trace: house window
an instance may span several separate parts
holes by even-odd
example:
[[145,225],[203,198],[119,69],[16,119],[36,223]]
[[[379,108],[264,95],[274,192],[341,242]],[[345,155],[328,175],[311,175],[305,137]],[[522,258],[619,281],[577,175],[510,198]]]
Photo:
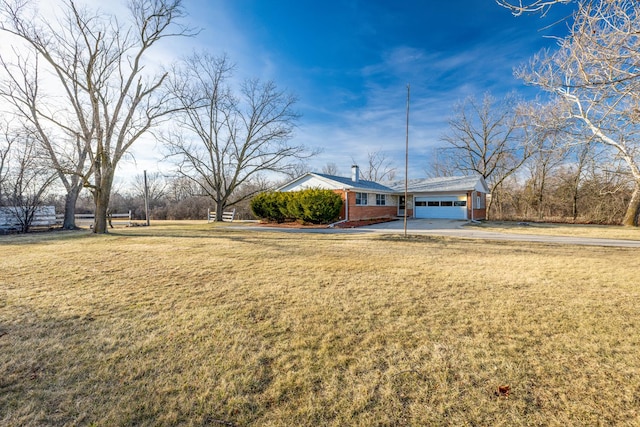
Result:
[[466,201],[454,201],[454,206],[459,207],[465,207],[466,205]]
[[376,194],[376,205],[381,206],[387,205],[386,204],[386,196],[383,194]]
[[368,203],[368,194],[366,193],[356,193],[355,204],[358,205],[367,205]]
[[415,207],[425,207],[427,206],[427,202],[425,201],[416,201],[415,205],[417,206]]
[[453,206],[453,202],[451,201],[441,201],[441,206],[449,207]]
[[481,209],[485,207],[484,204],[484,200],[482,196],[482,193],[475,193],[477,194],[476,199],[476,204],[475,209]]
[[427,206],[432,207],[440,206],[440,202],[438,201],[428,201],[427,204]]

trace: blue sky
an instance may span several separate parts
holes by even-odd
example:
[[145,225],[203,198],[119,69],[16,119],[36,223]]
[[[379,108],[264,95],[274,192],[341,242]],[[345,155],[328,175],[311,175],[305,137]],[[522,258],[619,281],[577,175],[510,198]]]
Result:
[[410,176],[423,176],[434,146],[439,146],[454,104],[469,96],[481,97],[487,91],[498,98],[513,90],[531,99],[536,94],[513,76],[513,68],[523,63],[542,48],[555,46],[556,41],[545,36],[563,34],[567,23],[552,24],[571,12],[566,7],[553,9],[553,13],[543,18],[538,15],[515,17],[491,0],[449,0],[445,1],[391,0],[326,0],[322,2],[303,0],[185,0],[190,24],[203,29],[195,39],[182,40],[171,48],[187,54],[191,51],[205,49],[215,54],[227,53],[236,66],[236,78],[255,77],[274,80],[280,88],[285,88],[299,96],[297,107],[302,116],[293,143],[322,148],[323,152],[309,162],[312,169],[319,170],[328,163],[335,163],[343,174],[348,174],[353,159],[364,165],[369,152],[382,151],[398,168],[399,173],[404,172],[406,85],[411,84],[410,145]]

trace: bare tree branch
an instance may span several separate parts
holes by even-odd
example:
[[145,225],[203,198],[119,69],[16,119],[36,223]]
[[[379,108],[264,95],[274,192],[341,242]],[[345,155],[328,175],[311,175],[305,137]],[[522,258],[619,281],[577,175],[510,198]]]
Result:
[[[531,154],[531,149],[527,135],[519,119],[516,109],[518,101],[511,95],[500,102],[486,93],[481,103],[473,98],[469,98],[462,103],[456,106],[454,116],[449,120],[450,130],[441,137],[450,152],[449,162],[453,164],[456,170],[464,173],[479,174],[485,178],[492,192],[499,187],[504,180],[516,172]],[[495,198],[489,201],[488,212]]]
[[[76,181],[91,189],[96,207],[95,233],[107,232],[106,215],[117,165],[133,144],[171,112],[166,98],[158,95],[167,78],[167,73],[154,75],[145,70],[144,57],[155,44],[168,37],[194,35],[194,31],[176,23],[184,14],[181,0],[149,0],[131,1],[128,6],[134,23],[129,27],[122,27],[114,16],[102,15],[80,7],[72,0],[61,0],[61,17],[56,19],[39,15],[28,8],[27,2],[20,0],[1,0],[0,30],[19,38],[31,48],[33,55],[17,55],[16,67],[10,67],[11,61],[3,58],[2,66],[13,78],[3,94],[10,99],[24,117],[35,125],[48,152],[63,181],[62,175],[70,174],[77,177]],[[49,94],[40,93],[37,72],[33,76],[28,73],[36,60],[56,78]],[[69,166],[63,166],[62,155],[71,151],[77,154],[68,158]],[[67,142],[58,146],[53,140],[63,137]],[[68,184],[75,190],[78,185]]]
[[44,198],[55,178],[55,174],[39,153],[39,145],[35,138],[35,133],[31,130],[21,126],[20,128],[5,126],[3,138],[4,147],[0,152],[2,156],[2,168],[0,168],[0,205],[4,204],[20,225],[20,232],[28,232],[37,211],[41,206]]
[[521,0],[516,1],[510,0],[495,0],[498,4],[510,10],[515,16],[519,16],[525,13],[531,13],[540,12],[545,15],[553,5],[560,4],[567,4],[578,0],[532,0],[524,2]]
[[261,187],[248,185],[255,179],[269,172],[285,172],[313,154],[300,145],[290,145],[295,123],[300,115],[293,109],[297,98],[278,89],[273,82],[262,82],[256,79],[245,81],[236,95],[227,83],[233,68],[226,56],[215,57],[208,54],[197,54],[186,59],[183,65],[175,68],[170,83],[170,91],[183,111],[176,116],[177,130],[162,137],[167,150],[167,156],[174,160],[178,173],[200,185],[203,191],[213,199],[220,221],[223,209],[255,194],[249,191],[237,192],[239,188],[253,188],[259,192]]
[[362,179],[372,181],[391,181],[395,179],[397,168],[393,167],[391,160],[387,158],[386,153],[379,151],[367,153],[367,166],[362,171]]
[[640,40],[640,3],[630,0],[581,2],[568,36],[564,39],[556,52],[546,52],[534,57],[530,65],[519,70],[516,74],[529,83],[557,95],[564,103],[563,117],[583,127],[590,135],[583,143],[596,143],[609,148],[613,160],[621,159],[636,183],[623,221],[624,225],[637,225],[640,212]]

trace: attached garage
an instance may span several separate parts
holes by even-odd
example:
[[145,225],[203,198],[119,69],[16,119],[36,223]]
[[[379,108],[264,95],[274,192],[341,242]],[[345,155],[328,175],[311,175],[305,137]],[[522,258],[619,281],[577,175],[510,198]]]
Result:
[[[359,167],[353,165],[351,177],[343,177],[319,173],[309,172],[279,188],[278,191],[298,191],[311,188],[329,189],[341,195],[343,202],[343,209],[340,214],[340,220],[355,220],[398,216],[403,218],[406,209],[408,218],[421,218],[471,220],[480,220],[486,218],[486,195],[490,192],[483,177],[478,175],[411,179],[407,181],[402,180],[382,183],[359,179]],[[408,197],[405,204],[405,193]]]
[[423,197],[417,196],[415,199],[415,218],[422,218],[445,219],[456,219],[467,220],[467,202],[465,196],[433,196]]

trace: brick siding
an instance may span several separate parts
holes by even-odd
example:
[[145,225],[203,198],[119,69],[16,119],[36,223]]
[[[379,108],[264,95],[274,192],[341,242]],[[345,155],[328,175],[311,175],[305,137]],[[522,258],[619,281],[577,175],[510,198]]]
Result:
[[[349,204],[348,208],[349,220],[352,221],[365,219],[384,218],[393,218],[397,217],[397,208],[396,204],[390,205],[379,206],[371,203],[375,203],[375,193],[368,193],[368,205],[363,206],[355,204],[355,192],[350,191],[348,194]],[[345,192],[342,190],[335,190],[335,192],[341,196],[343,203],[340,214],[340,220],[345,219],[345,207],[344,203],[345,197]],[[387,203],[395,203],[395,198],[387,194]]]

